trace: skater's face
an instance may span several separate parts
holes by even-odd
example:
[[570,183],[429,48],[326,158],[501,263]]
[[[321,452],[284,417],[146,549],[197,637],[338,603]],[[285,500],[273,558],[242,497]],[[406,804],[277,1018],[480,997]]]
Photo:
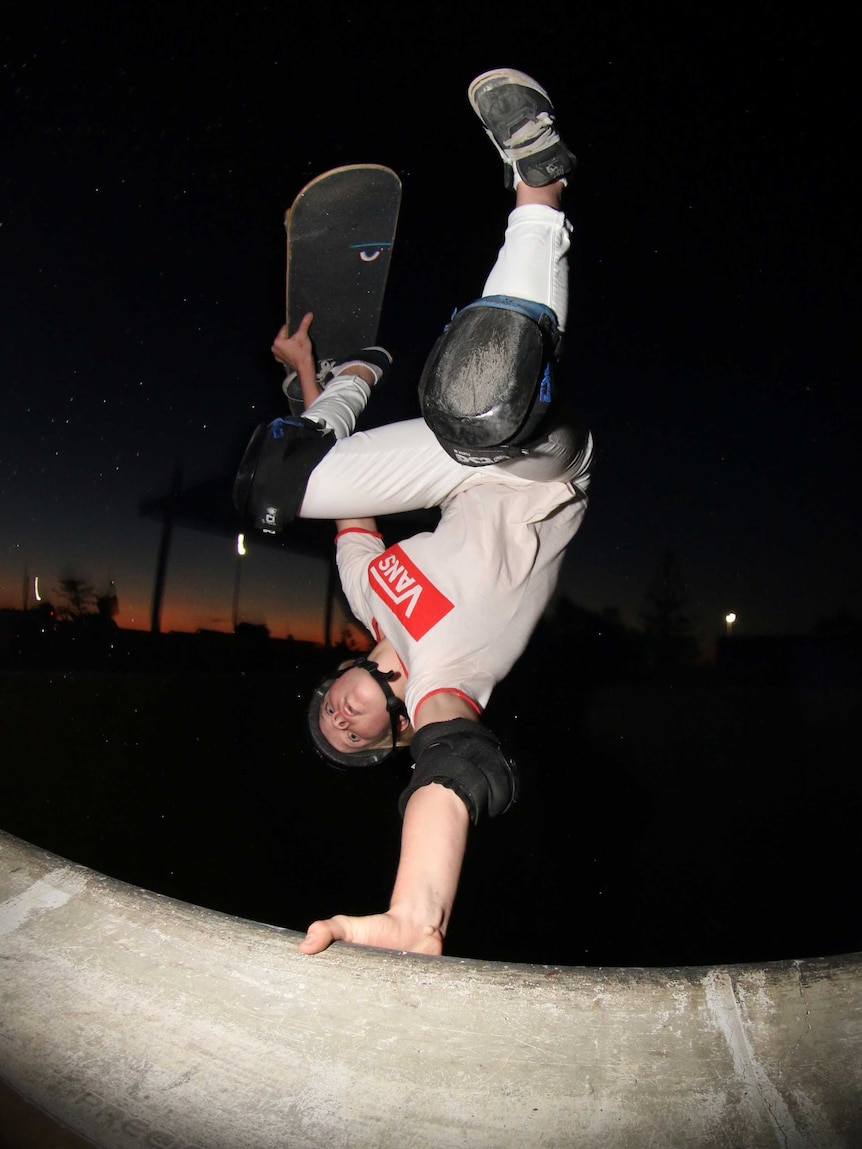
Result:
[[363,749],[378,741],[391,728],[385,698],[379,686],[368,672],[359,668],[350,668],[334,681],[325,695],[319,713],[319,724],[321,732],[328,742],[338,751],[349,752]]

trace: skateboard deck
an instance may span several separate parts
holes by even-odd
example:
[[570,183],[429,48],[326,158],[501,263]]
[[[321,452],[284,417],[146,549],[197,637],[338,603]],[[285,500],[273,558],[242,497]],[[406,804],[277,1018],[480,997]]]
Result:
[[[333,364],[376,342],[400,206],[401,184],[397,174],[383,165],[360,164],[337,168],[319,175],[300,191],[284,218],[287,238],[286,318],[288,333],[292,333],[308,310],[315,313],[310,333],[320,374]],[[284,386],[295,415],[303,408],[298,381],[288,376]]]

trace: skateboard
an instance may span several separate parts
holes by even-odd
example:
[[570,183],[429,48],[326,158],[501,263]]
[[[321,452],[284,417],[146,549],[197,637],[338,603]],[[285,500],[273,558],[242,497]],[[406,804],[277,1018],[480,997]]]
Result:
[[[290,334],[309,310],[315,313],[311,333],[320,379],[332,365],[375,343],[394,242],[401,197],[401,183],[395,172],[381,165],[363,164],[335,168],[318,176],[300,191],[285,216],[287,251],[286,322]],[[294,416],[303,410],[301,391],[294,373],[288,373],[283,386]]]

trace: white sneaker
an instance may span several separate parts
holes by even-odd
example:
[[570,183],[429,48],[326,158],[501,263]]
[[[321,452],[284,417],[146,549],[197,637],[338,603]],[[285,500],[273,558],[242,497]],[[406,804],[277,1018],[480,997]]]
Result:
[[474,79],[467,90],[469,100],[506,165],[506,187],[516,186],[522,180],[531,187],[541,187],[566,178],[575,168],[576,159],[562,141],[556,128],[554,109],[549,96],[537,82],[525,73],[512,69],[493,69]]

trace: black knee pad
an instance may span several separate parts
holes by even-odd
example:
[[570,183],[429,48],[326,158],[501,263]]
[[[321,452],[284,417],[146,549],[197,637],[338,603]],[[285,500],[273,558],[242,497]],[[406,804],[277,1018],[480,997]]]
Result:
[[517,767],[502,751],[497,737],[478,722],[466,719],[455,719],[430,724],[419,729],[413,737],[411,749],[415,762],[410,783],[400,796],[399,807],[402,817],[408,800],[415,791],[431,783],[438,783],[452,790],[465,802],[474,826],[482,816],[494,817],[507,811],[516,800],[519,790]]
[[336,442],[334,432],[312,420],[290,417],[259,425],[250,439],[236,476],[233,491],[233,501],[242,516],[251,516],[256,527],[266,533],[279,533],[285,525],[294,519],[303,499],[310,474]]
[[445,450],[460,462],[478,467],[523,454],[553,400],[555,365],[560,339],[556,317],[550,309],[538,303],[507,296],[488,296],[474,302],[456,314],[430,353],[419,383],[419,398],[423,416]]

